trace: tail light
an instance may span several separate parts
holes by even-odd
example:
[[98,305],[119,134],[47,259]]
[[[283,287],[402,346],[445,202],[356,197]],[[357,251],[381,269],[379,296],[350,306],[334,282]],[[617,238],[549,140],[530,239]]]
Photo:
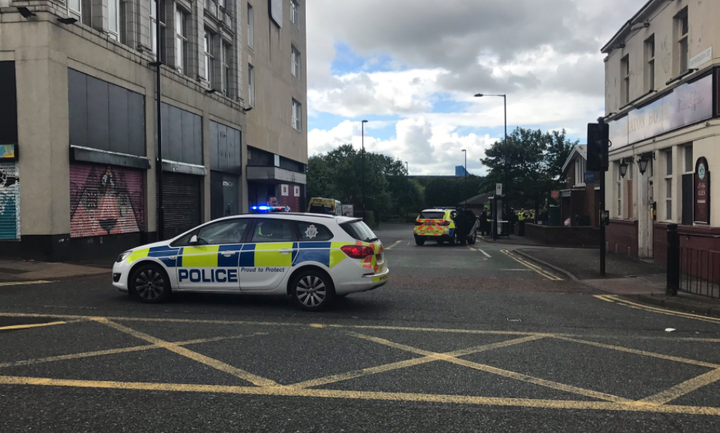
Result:
[[373,248],[367,246],[353,245],[347,245],[340,248],[348,257],[355,259],[363,259],[366,257],[371,256],[375,254]]
[[437,224],[440,226],[448,226],[450,225],[450,221],[442,221]]

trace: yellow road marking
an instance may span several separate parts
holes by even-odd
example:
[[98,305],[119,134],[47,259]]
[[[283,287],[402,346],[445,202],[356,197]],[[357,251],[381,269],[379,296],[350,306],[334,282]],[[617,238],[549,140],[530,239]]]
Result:
[[[22,366],[32,365],[44,363],[85,358],[118,354],[160,349],[164,347],[153,344],[148,345],[136,346],[125,348],[113,349],[55,356],[3,363],[0,363],[0,368]],[[242,338],[257,335],[267,335],[264,333],[252,333],[254,334],[223,337],[218,337],[199,339],[178,342],[172,343],[179,346],[183,346],[215,342]]]
[[0,283],[0,287],[15,286],[32,285],[47,284],[51,283],[51,281],[41,280],[38,280],[34,281],[28,281],[8,282],[4,282]]
[[670,310],[639,304],[620,298],[615,295],[608,295],[607,298],[611,299],[622,305],[636,308],[672,316],[687,318],[718,324],[720,323],[720,318],[705,316],[677,311]]
[[716,382],[720,380],[720,369],[717,369],[681,383],[667,390],[641,400],[643,402],[655,404],[665,404],[692,392],[700,388]]
[[398,240],[392,245],[386,248],[383,249],[385,250],[390,250],[404,241],[400,240]]
[[94,318],[98,322],[104,324],[119,331],[133,336],[137,338],[162,347],[170,351],[193,360],[247,381],[261,387],[266,386],[279,386],[276,382],[253,374],[220,361],[182,347],[175,343],[168,342],[103,318]]
[[[361,369],[297,383],[288,386],[300,388],[310,388],[357,378],[386,372],[424,364],[439,361],[436,357],[426,356],[424,357],[411,359],[387,364],[370,368]],[[519,344],[546,338],[544,335],[536,335],[502,342],[489,344],[461,350],[446,353],[446,355],[453,356],[462,356]]]
[[0,331],[15,330],[27,329],[34,328],[51,326],[62,325],[69,323],[65,321],[55,321],[57,322],[42,323],[34,324],[14,325],[10,326],[0,327]]
[[[193,324],[252,326],[301,327],[310,325],[305,323],[295,322],[263,322],[228,320],[191,319],[133,317],[111,316],[104,317],[75,315],[25,313],[14,313],[0,312],[0,317],[49,317],[61,319],[81,321],[104,319],[118,321],[156,323],[170,323]],[[327,324],[322,326],[326,328],[347,329],[389,330],[415,332],[448,333],[483,335],[529,336],[539,334],[564,337],[599,338],[607,337],[607,335],[556,333],[540,333],[529,331],[524,332],[514,331],[504,331],[473,329],[443,328],[409,327],[374,325],[349,325]],[[652,340],[685,341],[708,343],[720,343],[720,338],[675,337],[661,336],[627,335],[622,337],[629,339]]]
[[438,353],[427,351],[384,339],[351,332],[351,335],[386,346],[418,354],[485,372],[541,386],[570,393],[581,395],[588,397],[614,402],[629,403],[633,401],[616,396],[560,383],[502,369],[454,357],[447,354]]
[[152,391],[206,393],[242,395],[343,399],[360,400],[415,402],[449,404],[550,409],[585,410],[632,412],[720,416],[720,408],[692,406],[660,405],[636,402],[629,403],[561,400],[484,397],[453,395],[331,390],[284,387],[253,387],[185,384],[69,380],[29,377],[0,376],[0,384],[13,385],[61,387],[95,389],[139,390]]
[[596,298],[603,301],[611,303],[615,303],[613,300],[608,298],[607,295],[592,295]]
[[553,281],[562,281],[563,279],[554,275],[551,273],[535,265],[516,256],[508,250],[501,250],[501,252],[517,262],[537,273],[546,278]]
[[651,352],[612,345],[586,340],[556,335],[551,338],[597,347],[623,352],[666,360],[709,368],[720,368],[720,365],[716,364],[668,355]]

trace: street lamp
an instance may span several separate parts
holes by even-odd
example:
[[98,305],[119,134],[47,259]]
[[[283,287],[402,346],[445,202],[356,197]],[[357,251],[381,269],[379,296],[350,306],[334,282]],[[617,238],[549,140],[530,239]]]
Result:
[[641,175],[644,175],[648,167],[648,163],[652,160],[650,159],[655,159],[655,155],[653,151],[650,153],[643,154],[639,157],[638,161],[638,165],[639,171]]
[[[465,159],[464,170],[464,189],[467,190],[467,150],[465,149],[461,149],[464,154]],[[465,199],[465,207],[467,204],[467,196]],[[464,191],[464,194],[467,194],[467,191]]]
[[362,140],[362,148],[361,167],[362,175],[361,173],[362,179],[362,191],[361,206],[362,210],[363,220],[365,220],[365,171],[364,167],[365,163],[365,159],[364,136],[364,125],[369,122],[366,120],[361,120]]
[[619,169],[621,178],[623,178],[626,176],[628,168],[629,165],[625,159],[623,159],[619,165]]
[[[505,146],[504,177],[504,196],[508,198],[510,189],[509,182],[508,164],[509,158],[509,151],[507,147],[507,142],[508,138],[507,133],[507,94],[485,94],[479,93],[474,95],[474,96],[478,98],[487,97],[502,97],[504,101],[504,132],[505,140],[504,142]],[[506,209],[507,210],[508,203],[506,198],[504,201]],[[505,212],[509,216],[509,212]]]

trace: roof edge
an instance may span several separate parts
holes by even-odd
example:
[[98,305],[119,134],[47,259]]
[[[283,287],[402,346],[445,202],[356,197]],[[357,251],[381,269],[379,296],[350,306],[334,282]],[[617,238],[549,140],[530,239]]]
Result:
[[611,47],[620,37],[625,35],[632,25],[636,23],[637,18],[647,11],[652,6],[657,2],[666,0],[649,0],[638,12],[634,14],[632,18],[625,23],[605,45],[601,49],[601,53],[606,54],[611,51]]

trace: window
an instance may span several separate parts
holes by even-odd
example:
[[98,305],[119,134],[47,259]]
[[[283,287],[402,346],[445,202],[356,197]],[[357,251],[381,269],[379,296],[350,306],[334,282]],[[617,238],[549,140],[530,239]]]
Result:
[[621,84],[621,100],[624,106],[630,102],[630,70],[629,55],[625,55],[621,60],[621,73],[623,80]]
[[223,87],[222,92],[225,96],[229,96],[231,79],[231,64],[232,66],[231,57],[231,47],[229,44],[223,43],[222,56],[223,78]]
[[241,219],[237,220],[228,220],[208,225],[200,229],[197,234],[199,245],[215,245],[241,243],[246,229],[250,220],[248,219]]
[[120,6],[121,0],[108,0],[108,31],[110,38],[111,38],[119,42],[120,38]]
[[672,220],[672,189],[673,173],[672,150],[668,150],[663,152],[663,156],[665,160],[665,186],[664,184],[665,192],[665,220]]
[[210,83],[210,87],[214,89],[214,64],[214,57],[212,53],[213,35],[208,29],[204,29],[204,56],[205,74],[204,78]]
[[654,90],[655,84],[655,42],[654,35],[645,40],[645,81],[645,91],[646,93]]
[[616,213],[618,217],[622,217],[622,177],[620,173],[620,165],[621,161],[615,162],[616,182]]
[[293,242],[293,224],[291,221],[287,221],[271,219],[265,220],[258,220],[254,230],[251,242],[255,243],[272,242]]
[[292,0],[290,1],[291,13],[291,21],[295,26],[299,28],[299,11],[300,7],[297,1],[298,0]]
[[291,46],[291,72],[294,77],[298,78],[300,77],[301,65],[300,52],[293,46]]
[[225,0],[218,0],[218,6],[224,9],[225,9],[226,5]]
[[302,105],[294,99],[292,101],[292,127],[298,131],[302,131]]
[[188,45],[187,32],[187,13],[179,8],[176,11],[175,23],[176,33],[176,54],[175,65],[178,71],[181,73],[187,74],[188,69],[187,66],[187,49]]
[[250,106],[253,107],[255,104],[255,71],[253,65],[248,65],[248,101]]
[[325,226],[314,223],[298,222],[297,225],[298,227],[299,241],[312,242],[330,241],[333,237],[332,232]]
[[684,73],[688,70],[689,52],[688,48],[689,44],[689,31],[688,12],[687,7],[675,17],[675,31],[677,43],[677,49],[675,55],[675,70],[677,76]]
[[67,4],[70,13],[78,18],[82,18],[82,0],[68,0]]
[[[165,63],[165,9],[164,0],[158,0],[153,0],[150,13],[151,13],[151,28],[152,48],[153,52],[159,59],[163,63]],[[156,16],[157,7],[158,1],[160,2],[160,17]],[[160,41],[157,40],[157,29],[158,23],[160,26]]]
[[254,47],[254,10],[252,6],[248,3],[247,14],[247,42],[249,47],[252,48]]
[[584,176],[586,169],[586,162],[583,158],[578,158],[575,162],[575,186],[585,186]]
[[693,153],[693,145],[692,144],[684,146],[684,173],[693,173],[695,167]]

